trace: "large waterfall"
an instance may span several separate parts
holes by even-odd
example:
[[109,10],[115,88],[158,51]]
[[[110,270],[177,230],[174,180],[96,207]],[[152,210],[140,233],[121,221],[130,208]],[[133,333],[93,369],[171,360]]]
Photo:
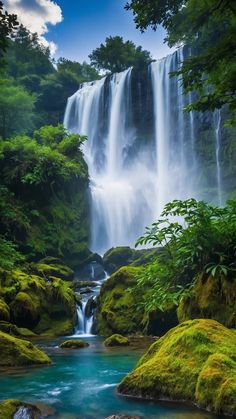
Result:
[[[222,203],[222,185],[220,160],[221,116],[219,110],[214,114],[184,113],[182,108],[191,102],[192,94],[184,96],[181,81],[176,76],[170,79],[169,73],[178,69],[185,53],[181,49],[167,57],[152,63],[145,74],[139,74],[130,68],[124,72],[105,77],[97,81],[83,84],[79,90],[68,99],[64,123],[69,130],[88,137],[83,150],[89,168],[91,199],[91,249],[101,254],[112,246],[123,245],[133,246],[136,240],[161,212],[165,203],[173,199],[182,199],[193,197],[213,200],[217,203]],[[212,147],[212,159],[208,168],[199,138],[207,137]]]

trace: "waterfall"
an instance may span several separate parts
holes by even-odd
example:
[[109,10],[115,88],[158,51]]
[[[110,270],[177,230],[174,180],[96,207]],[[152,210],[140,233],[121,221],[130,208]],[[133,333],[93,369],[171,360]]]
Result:
[[[222,202],[222,172],[219,159],[221,151],[221,114],[217,111],[213,114],[202,114],[195,112],[185,113],[182,109],[192,101],[194,94],[183,95],[182,81],[176,77],[170,78],[169,73],[177,70],[184,59],[185,49],[180,49],[174,53],[151,64],[144,76],[131,68],[123,72],[108,76],[94,82],[84,83],[76,93],[68,99],[64,122],[65,127],[72,131],[88,137],[82,148],[89,169],[91,205],[91,249],[100,254],[112,247],[122,245],[134,246],[135,241],[160,214],[165,203],[174,199],[185,199],[192,197],[199,199],[207,199],[216,203]],[[207,136],[215,138],[211,154],[216,156],[214,165],[209,165],[201,148]]]

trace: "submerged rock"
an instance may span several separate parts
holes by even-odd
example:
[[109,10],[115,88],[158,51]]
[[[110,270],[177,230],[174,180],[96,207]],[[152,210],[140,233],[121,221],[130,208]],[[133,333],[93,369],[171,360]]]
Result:
[[16,400],[6,400],[2,402],[0,402],[0,419],[39,419],[43,416],[41,416],[41,412],[36,406]]
[[60,348],[65,349],[78,349],[88,347],[89,345],[88,343],[82,340],[78,340],[72,339],[74,340],[67,340],[63,342],[60,344]]
[[17,338],[3,332],[0,332],[0,366],[20,366],[27,365],[46,364],[50,364],[51,362],[50,358],[41,350],[28,341]]
[[198,319],[187,321],[172,329],[152,345],[140,360],[137,366],[121,383],[118,387],[118,393],[148,399],[162,400],[163,399],[192,401],[202,407],[218,413],[231,414],[236,414],[236,333],[226,328],[216,321],[207,319]]
[[106,418],[107,419],[142,419],[138,416],[134,416],[124,415],[118,415],[114,414],[116,415],[112,415]]
[[119,346],[126,346],[130,345],[130,343],[129,339],[119,334],[113,334],[113,335],[109,337],[104,341],[104,345],[108,347]]

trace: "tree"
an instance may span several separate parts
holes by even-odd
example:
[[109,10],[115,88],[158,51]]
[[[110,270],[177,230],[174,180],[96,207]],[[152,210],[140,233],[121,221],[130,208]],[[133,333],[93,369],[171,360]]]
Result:
[[92,64],[99,70],[107,70],[112,73],[122,71],[132,66],[134,67],[141,68],[152,61],[149,51],[143,50],[141,46],[136,47],[134,43],[130,41],[124,42],[122,37],[118,36],[114,37],[107,37],[104,44],[102,44],[89,55]]
[[231,110],[236,112],[236,7],[236,2],[225,0],[211,0],[207,1],[201,0],[149,0],[145,2],[141,2],[138,0],[131,0],[125,6],[128,11],[132,9],[137,27],[143,31],[150,25],[155,31],[158,24],[163,25],[167,32],[166,42],[171,46],[188,45],[191,47],[191,56],[185,59],[180,70],[176,73],[182,77],[184,87],[186,92],[193,91],[197,92],[197,100],[186,110],[195,109],[203,111],[222,107],[224,104],[228,104]]
[[5,81],[0,81],[0,137],[5,139],[17,133],[23,133],[32,130],[33,124],[35,96],[29,94],[23,87],[11,85],[11,81]]
[[4,61],[3,60],[3,56],[6,51],[8,44],[8,40],[11,35],[12,35],[18,24],[17,20],[17,16],[13,14],[8,14],[8,12],[3,10],[3,3],[4,2],[0,1],[0,64],[2,65]]

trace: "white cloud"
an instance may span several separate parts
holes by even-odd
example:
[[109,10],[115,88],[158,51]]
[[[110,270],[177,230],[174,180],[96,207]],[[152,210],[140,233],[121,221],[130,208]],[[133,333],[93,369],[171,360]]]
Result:
[[48,24],[55,25],[63,20],[62,11],[59,5],[53,1],[49,0],[5,0],[4,4],[9,13],[14,13],[18,16],[18,21],[24,25],[28,29],[32,32],[37,32],[41,41],[44,45],[49,47],[52,55],[56,53],[57,45],[52,41],[48,41],[44,36],[48,31]]

